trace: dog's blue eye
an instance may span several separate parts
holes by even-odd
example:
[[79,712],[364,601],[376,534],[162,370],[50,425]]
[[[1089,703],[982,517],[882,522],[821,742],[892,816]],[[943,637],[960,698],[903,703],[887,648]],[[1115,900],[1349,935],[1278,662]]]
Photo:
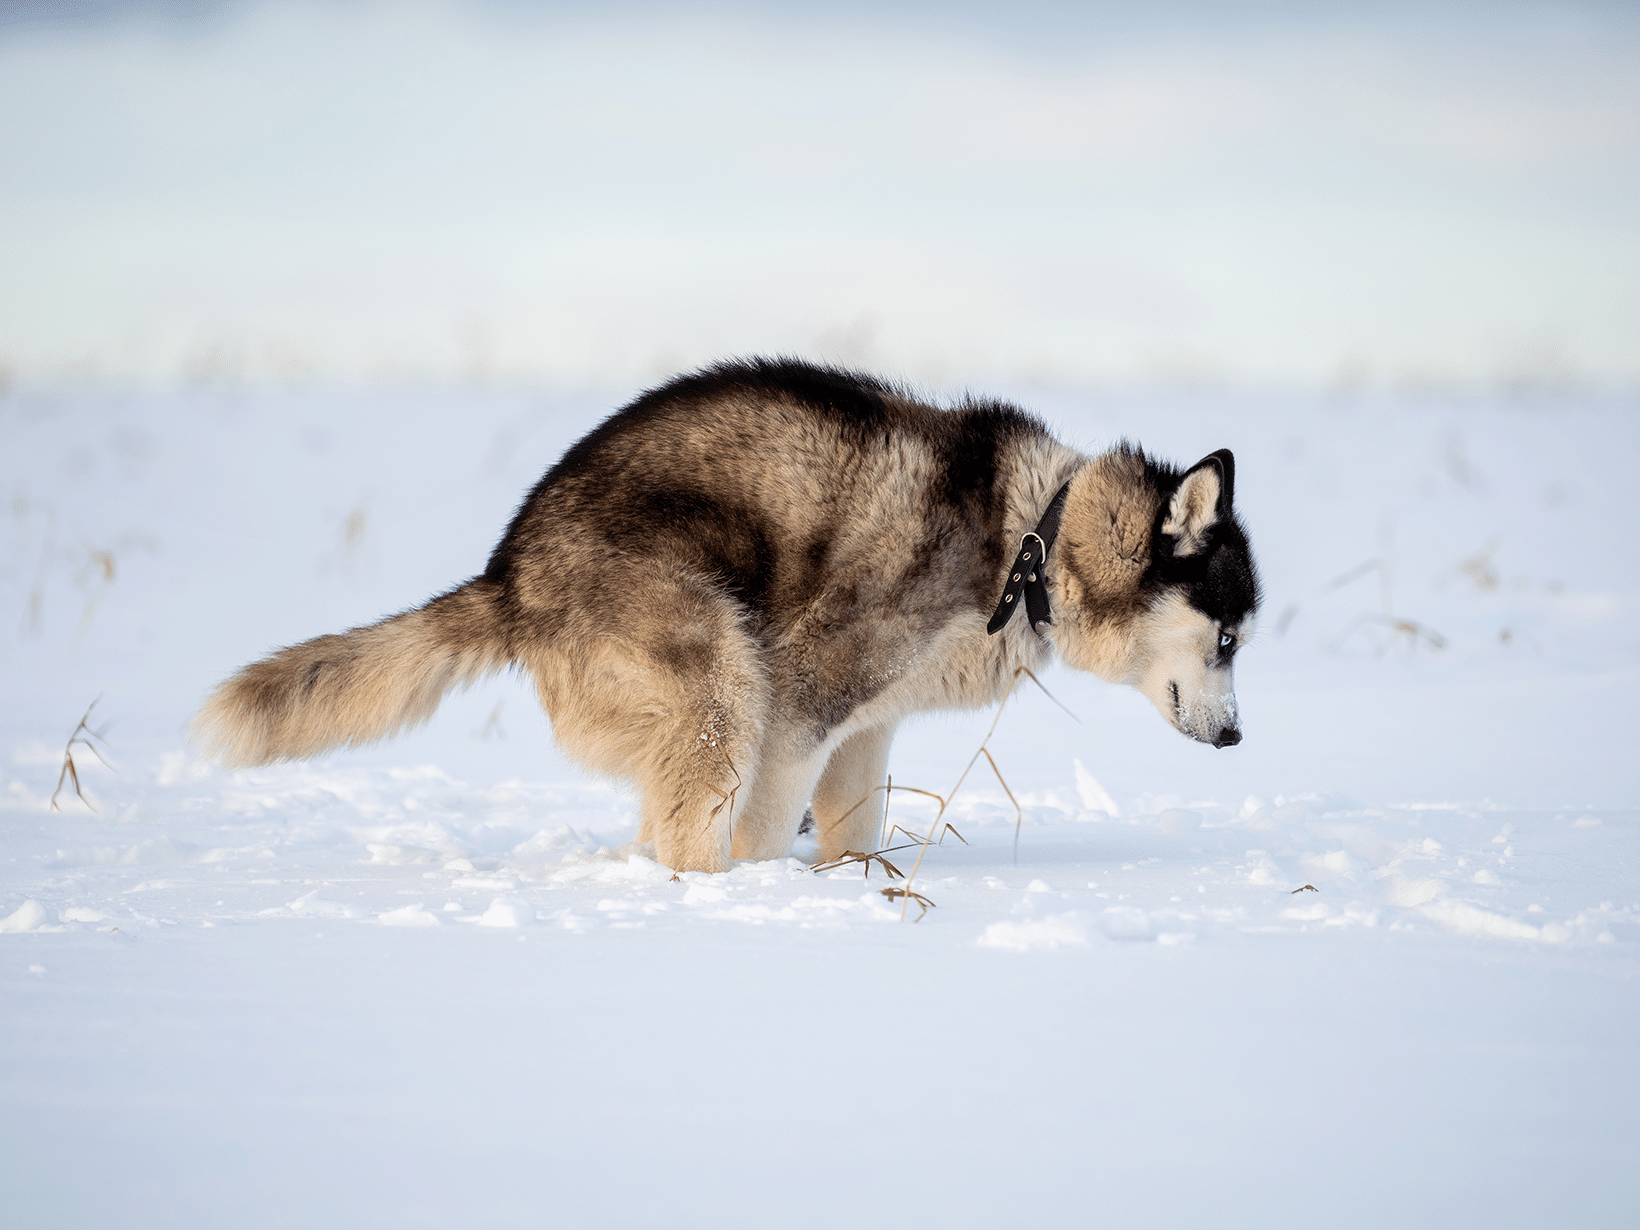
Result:
[[1232,635],[1227,633],[1222,633],[1219,644],[1221,649],[1228,648],[1234,643],[1234,639]]

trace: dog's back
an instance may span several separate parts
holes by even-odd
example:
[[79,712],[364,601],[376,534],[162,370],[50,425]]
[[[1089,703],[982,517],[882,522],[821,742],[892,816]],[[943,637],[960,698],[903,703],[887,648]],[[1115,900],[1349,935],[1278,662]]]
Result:
[[805,617],[828,588],[866,590],[897,581],[959,538],[981,553],[961,580],[976,608],[987,605],[992,574],[1001,563],[1006,474],[1019,439],[1048,437],[1040,423],[1013,407],[990,402],[937,411],[870,377],[800,363],[762,360],[720,365],[655,389],[610,418],[568,451],[530,494],[493,554],[483,576],[501,585],[516,609],[565,620],[585,606],[599,619],[622,615],[629,601],[600,583],[597,561],[611,553],[676,561],[718,581],[768,638],[777,638]]

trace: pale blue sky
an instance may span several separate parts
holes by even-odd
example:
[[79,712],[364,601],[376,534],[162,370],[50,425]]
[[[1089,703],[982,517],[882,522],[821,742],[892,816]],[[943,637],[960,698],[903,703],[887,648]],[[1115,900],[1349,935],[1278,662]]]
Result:
[[601,385],[634,383],[728,353],[781,350],[857,362],[916,380],[1494,386],[1571,380],[1633,387],[1640,374],[1640,25],[1623,6],[1418,5],[778,6],[285,3],[230,5],[23,4],[0,28],[0,360],[16,377],[495,378]]

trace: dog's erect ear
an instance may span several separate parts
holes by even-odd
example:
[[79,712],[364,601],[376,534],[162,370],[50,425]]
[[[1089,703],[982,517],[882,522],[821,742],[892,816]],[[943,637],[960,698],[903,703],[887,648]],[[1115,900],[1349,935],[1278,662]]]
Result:
[[1172,498],[1162,532],[1175,538],[1174,556],[1187,556],[1200,549],[1205,531],[1218,520],[1229,513],[1233,494],[1234,460],[1229,450],[1218,450],[1203,459],[1186,472]]
[[1234,472],[1235,463],[1232,452],[1228,449],[1220,449],[1210,454],[1201,464],[1217,459],[1221,473],[1221,488],[1217,505],[1217,512],[1221,518],[1228,515],[1233,502]]

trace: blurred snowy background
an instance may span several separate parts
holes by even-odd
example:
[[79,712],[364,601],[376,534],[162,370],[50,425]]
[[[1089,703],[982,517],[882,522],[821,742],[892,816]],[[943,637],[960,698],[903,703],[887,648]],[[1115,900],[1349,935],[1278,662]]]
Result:
[[[1628,1226],[1639,1203],[1639,791],[1630,733],[1640,678],[1640,505],[1640,16],[1623,4],[696,5],[0,2],[0,1037],[0,1159],[10,1212],[38,1224],[205,1225],[1011,1225]],[[1179,739],[1137,695],[1059,670],[1047,680],[1080,723],[1031,691],[1009,704],[992,745],[1024,812],[990,779],[971,780],[951,813],[972,844],[931,850],[919,886],[938,906],[906,927],[877,880],[780,861],[675,883],[634,845],[631,799],[565,765],[527,688],[507,677],[450,700],[430,725],[395,744],[232,775],[190,759],[185,723],[210,685],[267,649],[413,605],[476,571],[523,492],[571,441],[647,384],[711,359],[761,350],[862,365],[943,397],[968,389],[1014,398],[1090,451],[1126,434],[1181,462],[1228,445],[1268,594],[1261,635],[1237,663],[1247,742],[1223,753]],[[947,790],[991,715],[912,722],[894,749],[897,782]],[[93,698],[110,768],[74,747],[86,800],[58,781],[73,724]]]
[[617,390],[732,352],[799,351],[926,381],[1277,383],[1312,388],[1632,386],[1640,374],[1640,16],[1622,3],[898,3],[669,5],[637,3],[129,3],[11,0],[0,8],[0,360],[14,378],[524,380]]

